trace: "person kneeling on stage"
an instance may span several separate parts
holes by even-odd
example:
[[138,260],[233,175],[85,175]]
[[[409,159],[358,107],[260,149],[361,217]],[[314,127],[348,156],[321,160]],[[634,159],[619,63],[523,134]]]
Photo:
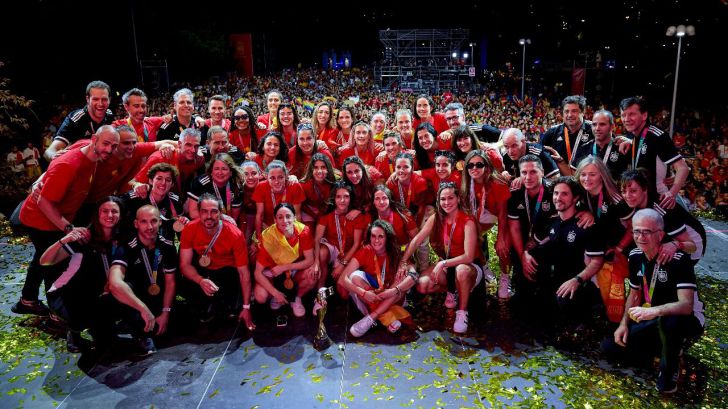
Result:
[[151,336],[164,334],[167,330],[172,303],[176,292],[175,279],[178,257],[173,243],[159,235],[160,214],[156,206],[146,205],[137,210],[134,226],[137,230],[137,236],[124,246],[122,256],[113,260],[109,273],[109,288],[115,299],[129,308],[121,308],[122,319],[130,324],[133,336],[138,339],[141,355],[148,355],[157,351]]
[[[180,242],[180,269],[183,276],[200,288],[184,288],[186,294],[190,297],[196,312],[200,314],[200,321],[204,323],[210,322],[215,316],[221,313],[233,318],[237,315],[238,319],[244,321],[247,328],[253,330],[254,326],[250,309],[251,285],[246,241],[244,235],[233,222],[223,215],[223,202],[215,196],[204,192],[198,200],[199,217],[185,225]],[[241,293],[243,302],[242,309],[238,312]]]
[[313,238],[309,228],[295,219],[295,211],[293,205],[283,202],[275,206],[274,213],[275,223],[264,230],[261,235],[259,251],[257,256],[255,274],[256,285],[254,291],[256,302],[260,304],[266,304],[270,298],[271,309],[278,310],[282,305],[289,304],[288,297],[295,295],[294,301],[290,303],[295,317],[301,317],[305,315],[305,308],[302,303],[301,298],[315,287],[318,279],[315,269],[311,268],[314,262],[313,247]]
[[677,389],[680,350],[688,338],[693,338],[702,334],[705,318],[703,314],[703,304],[698,297],[696,279],[690,255],[680,250],[675,252],[667,263],[660,263],[662,242],[666,237],[663,218],[656,210],[648,209],[637,210],[632,220],[632,233],[637,246],[629,255],[629,272],[630,292],[626,299],[624,316],[613,337],[605,340],[602,345],[603,350],[610,360],[628,358],[632,361],[648,359],[650,364],[655,355],[660,356],[657,390],[664,394],[674,393]]
[[358,250],[346,266],[339,281],[347,290],[357,307],[365,316],[350,328],[350,333],[356,337],[360,337],[375,325],[375,320],[379,321],[392,333],[397,332],[401,326],[401,320],[409,319],[410,315],[402,306],[406,292],[417,283],[417,274],[412,266],[404,265],[400,266],[402,254],[393,227],[388,222],[378,219],[370,224],[366,234],[366,245]]
[[463,211],[460,207],[460,191],[455,183],[451,182],[440,183],[437,195],[437,212],[429,217],[420,231],[406,248],[403,259],[407,260],[428,236],[432,247],[440,259],[438,263],[425,269],[418,280],[417,289],[420,293],[427,294],[447,291],[445,307],[450,309],[457,308],[453,331],[457,333],[467,332],[468,322],[468,302],[472,291],[483,279],[482,262],[476,259],[478,245],[477,230],[474,218]]

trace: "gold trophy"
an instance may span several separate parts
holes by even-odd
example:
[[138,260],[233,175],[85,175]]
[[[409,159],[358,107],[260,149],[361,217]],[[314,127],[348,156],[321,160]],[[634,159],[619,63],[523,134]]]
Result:
[[321,287],[318,291],[316,298],[321,307],[317,312],[319,323],[317,332],[313,340],[313,346],[318,351],[322,351],[328,348],[333,342],[328,335],[324,323],[324,319],[327,309],[327,303],[326,298],[334,294],[333,287]]

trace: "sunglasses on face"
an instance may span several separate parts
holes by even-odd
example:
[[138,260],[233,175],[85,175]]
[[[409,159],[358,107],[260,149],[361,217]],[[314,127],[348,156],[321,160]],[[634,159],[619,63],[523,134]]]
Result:
[[466,166],[467,169],[470,170],[474,168],[482,169],[485,168],[486,164],[483,162],[470,162],[472,163],[468,163]]
[[246,114],[234,116],[235,121],[240,120],[245,120],[249,119],[249,115]]

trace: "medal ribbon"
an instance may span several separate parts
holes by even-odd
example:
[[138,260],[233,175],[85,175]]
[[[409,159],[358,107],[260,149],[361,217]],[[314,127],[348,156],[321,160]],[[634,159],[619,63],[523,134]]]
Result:
[[[271,196],[273,207],[274,208],[276,207],[277,203],[276,198],[275,200],[275,195],[271,188]],[[286,196],[287,190],[288,189],[284,188],[282,200],[282,203],[286,201]],[[314,184],[315,186],[315,181]]]
[[[598,199],[597,210],[595,215],[597,219],[599,219],[601,215],[602,208],[603,202],[603,189],[599,194]],[[587,202],[589,206],[591,212],[594,214],[594,210],[592,206],[591,199],[591,195],[589,195],[588,199],[587,197]]]
[[639,147],[638,145],[636,153],[635,151],[635,144],[633,140],[632,147],[632,169],[636,169],[641,153],[641,149],[648,130],[646,124],[641,133],[641,134],[639,142]]
[[408,190],[406,199],[404,195],[402,186],[400,182],[398,180],[398,185],[400,200],[402,204],[403,205],[408,208],[409,208],[409,203],[411,198],[411,194],[413,182],[410,178],[410,183],[407,190]]
[[[607,164],[607,162],[613,146],[613,139],[610,139],[610,141],[608,145],[602,160],[604,164]],[[598,159],[598,153],[597,144],[596,140],[594,140],[593,151],[593,156]]]
[[643,276],[643,290],[645,302],[651,305],[653,293],[655,288],[657,275],[658,275],[659,263],[655,263],[655,265],[653,269],[653,273],[651,279],[649,288],[648,290],[645,272],[646,268],[644,262],[641,267],[642,272]]
[[449,233],[450,234],[446,234],[448,233],[445,225],[443,231],[443,242],[445,245],[445,259],[449,258],[450,251],[451,247],[451,244],[457,222],[457,216],[456,214],[456,219],[453,223]]
[[[137,134],[137,138],[138,142],[147,142],[149,138],[149,133],[147,128],[146,123],[142,122],[143,134],[143,139],[141,136]],[[130,127],[135,130],[135,134],[136,132],[136,128],[132,125],[131,118],[127,118],[127,122],[129,126]]]
[[155,248],[154,252],[154,256],[153,265],[150,266],[150,262],[146,253],[146,248],[142,247],[141,252],[142,257],[145,267],[147,273],[150,280],[150,284],[152,285],[156,284],[157,280],[159,263],[161,258],[159,249]]
[[[341,256],[343,258],[345,250],[345,237],[343,233],[340,225],[339,216],[338,214],[334,213],[337,237]],[[344,224],[345,228],[346,224]]]
[[[228,181],[225,188],[226,192],[225,213],[229,215],[230,214],[231,206],[231,195],[230,182]],[[218,188],[214,182],[212,182],[212,183],[216,197],[220,200],[223,200],[220,194],[220,192]]]
[[224,221],[220,220],[216,231],[207,247],[203,253],[201,257],[203,256],[207,256],[207,255],[211,249],[218,238],[222,230],[223,224],[223,222]]

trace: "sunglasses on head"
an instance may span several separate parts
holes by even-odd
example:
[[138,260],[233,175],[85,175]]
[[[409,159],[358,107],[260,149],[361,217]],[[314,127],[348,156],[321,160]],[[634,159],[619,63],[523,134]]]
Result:
[[466,168],[469,170],[475,168],[482,169],[487,165],[483,162],[471,162],[466,165]]
[[249,115],[245,114],[241,115],[238,115],[234,116],[234,118],[236,121],[239,120],[245,120],[249,119]]

